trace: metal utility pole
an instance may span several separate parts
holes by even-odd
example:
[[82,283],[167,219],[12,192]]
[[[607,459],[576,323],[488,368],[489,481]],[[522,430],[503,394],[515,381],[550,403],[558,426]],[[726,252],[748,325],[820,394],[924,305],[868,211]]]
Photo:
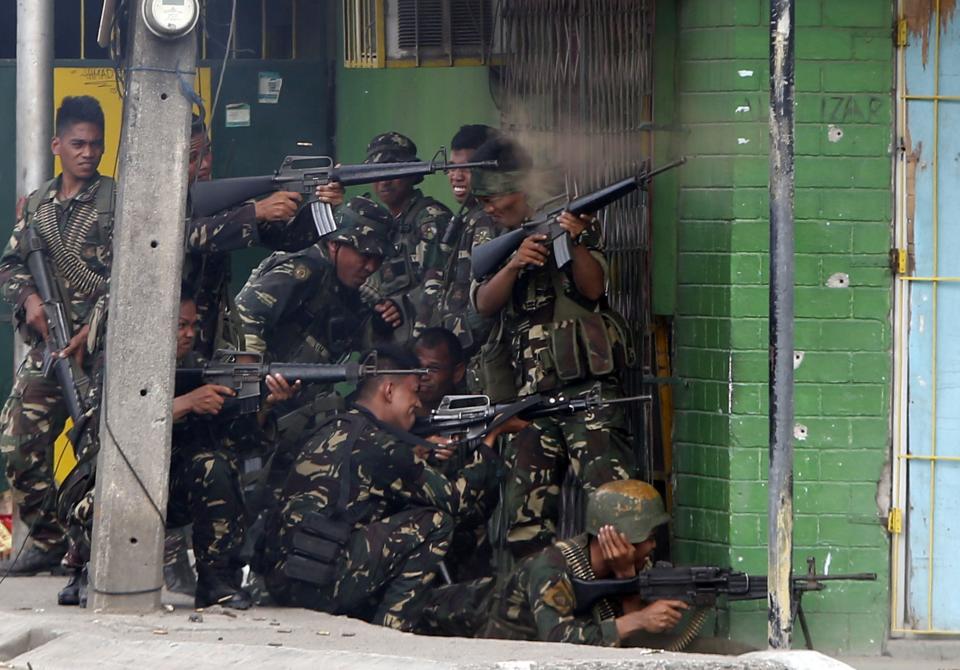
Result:
[[[53,164],[50,142],[53,135],[53,46],[54,0],[17,0],[17,56],[16,173],[15,192],[17,198],[28,195],[52,176]],[[16,331],[13,336],[13,371],[17,370],[28,349]],[[19,546],[27,532],[18,515],[14,514],[14,546]],[[10,207],[13,203],[4,203],[3,207]]]
[[90,588],[93,609],[146,611],[160,606],[161,565],[168,482],[176,329],[182,264],[191,102],[185,94],[193,89],[196,65],[196,39],[192,31],[178,38],[160,38],[148,30],[139,2],[132,2],[127,36],[126,81],[111,277],[105,377],[102,406]]
[[791,571],[793,536],[793,449],[792,441],[794,365],[794,312],[794,4],[793,0],[770,0],[770,168],[769,187],[770,209],[770,300],[769,323],[770,349],[769,408],[768,553],[768,646],[773,649],[789,649],[791,645],[792,623]]

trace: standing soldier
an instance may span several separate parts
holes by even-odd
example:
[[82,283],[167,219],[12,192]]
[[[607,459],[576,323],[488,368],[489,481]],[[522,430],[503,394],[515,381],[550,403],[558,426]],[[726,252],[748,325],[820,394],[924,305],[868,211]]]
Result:
[[[374,192],[396,221],[392,240],[396,253],[364,287],[365,298],[372,304],[388,298],[398,306],[403,318],[402,324],[394,331],[393,340],[400,344],[406,344],[433,321],[443,284],[443,272],[449,248],[443,248],[441,244],[452,215],[447,207],[415,188],[422,178],[406,177],[374,183]],[[365,163],[418,162],[416,145],[407,137],[394,131],[375,136],[368,145]]]
[[52,152],[61,159],[63,173],[31,194],[0,261],[0,288],[30,349],[17,372],[14,385],[2,413],[2,444],[9,453],[9,470],[21,518],[30,531],[33,546],[0,565],[0,571],[8,574],[30,575],[57,568],[66,550],[66,537],[54,511],[53,445],[68,416],[59,384],[42,374],[44,344],[49,332],[42,299],[27,265],[27,237],[36,234],[49,252],[51,272],[64,297],[63,311],[72,335],[69,346],[58,354],[62,357],[73,356],[78,365],[82,365],[93,308],[106,289],[109,274],[114,204],[114,180],[100,175],[97,170],[104,151],[104,114],[98,101],[90,96],[65,97],[56,115],[56,134],[51,143]]
[[[444,273],[438,324],[457,335],[467,357],[471,357],[488,338],[495,319],[480,317],[470,302],[471,271],[470,254],[473,247],[493,239],[498,233],[498,229],[471,191],[471,170],[459,168],[448,171],[448,176],[454,197],[461,207],[448,226],[441,243],[444,248],[451,249]],[[485,124],[463,125],[452,138],[450,161],[454,163],[472,162],[474,153],[482,144],[495,135],[497,131]]]
[[[616,370],[626,365],[630,350],[620,316],[605,308],[607,264],[602,248],[601,232],[594,217],[576,217],[566,211],[558,219],[572,240],[572,261],[561,271],[551,257],[543,235],[529,235],[505,265],[473,288],[473,299],[480,316],[500,318],[497,341],[489,343],[481,354],[481,376],[488,384],[487,393],[498,397],[543,392],[577,396],[601,382],[603,398],[622,396]],[[616,405],[580,414],[534,420],[542,436],[530,449],[514,450],[514,470],[505,487],[504,508],[509,526],[507,541],[517,558],[551,543],[556,533],[561,473],[567,465],[587,492],[610,480],[630,478],[636,468],[622,408]],[[499,160],[499,171],[473,170],[472,190],[497,225],[512,231],[537,213],[528,191],[532,162],[523,149],[510,140],[499,138],[487,142],[474,154],[474,160]]]

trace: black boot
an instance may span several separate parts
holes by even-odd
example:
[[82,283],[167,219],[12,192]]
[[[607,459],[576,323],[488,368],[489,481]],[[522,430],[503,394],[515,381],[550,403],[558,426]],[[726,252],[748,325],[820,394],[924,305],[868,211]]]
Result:
[[56,575],[66,574],[65,570],[61,565],[61,561],[64,555],[64,549],[44,551],[32,545],[30,548],[22,552],[19,557],[7,559],[0,562],[0,577],[5,575],[12,576],[31,576],[46,572]]
[[75,606],[86,607],[87,593],[87,565],[81,567],[70,568],[69,580],[65,587],[58,594],[58,604],[62,606]]
[[164,549],[164,558],[163,575],[166,588],[172,592],[193,596],[196,592],[197,583],[195,573],[189,562],[186,541],[181,529],[167,530]]
[[198,562],[197,567],[198,576],[195,599],[195,608],[203,608],[218,604],[224,607],[243,610],[250,608],[252,604],[252,599],[249,593],[241,587],[241,580],[240,571],[229,567],[204,565]]

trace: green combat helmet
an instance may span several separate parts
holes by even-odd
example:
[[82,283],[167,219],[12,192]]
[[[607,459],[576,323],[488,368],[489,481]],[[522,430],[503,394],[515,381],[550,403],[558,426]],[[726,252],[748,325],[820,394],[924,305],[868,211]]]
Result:
[[323,237],[324,241],[334,241],[348,244],[361,253],[388,257],[394,248],[391,240],[394,219],[384,207],[363,196],[356,196],[338,210],[338,225],[336,230]]
[[587,502],[585,530],[596,537],[600,528],[606,525],[611,525],[627,536],[628,541],[635,544],[645,541],[657,527],[669,520],[661,496],[652,485],[638,480],[618,480],[605,483],[589,494]]

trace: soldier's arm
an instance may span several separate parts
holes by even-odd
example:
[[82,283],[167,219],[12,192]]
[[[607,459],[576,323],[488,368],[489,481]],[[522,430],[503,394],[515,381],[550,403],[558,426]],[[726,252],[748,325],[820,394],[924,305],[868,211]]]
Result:
[[11,236],[0,258],[0,291],[4,300],[17,312],[21,310],[28,297],[37,293],[32,276],[27,267],[23,253],[22,244],[27,227],[26,216],[21,216],[16,223]]
[[545,560],[539,557],[528,564],[529,578],[527,593],[540,641],[561,642],[602,646],[619,646],[620,639],[615,620],[598,621],[590,614],[575,616],[573,612],[575,600],[565,562]]
[[267,350],[267,334],[279,324],[285,315],[292,313],[313,291],[321,289],[324,273],[321,267],[306,256],[299,255],[278,264],[262,274],[253,273],[237,296],[236,301],[246,350],[265,354]]
[[390,466],[383,483],[388,494],[401,500],[437,508],[454,516],[459,517],[476,507],[491,489],[491,482],[495,481],[498,474],[497,465],[489,458],[479,459],[462,470],[457,477],[449,479],[418,456],[410,445],[394,442],[388,450],[387,456]]

